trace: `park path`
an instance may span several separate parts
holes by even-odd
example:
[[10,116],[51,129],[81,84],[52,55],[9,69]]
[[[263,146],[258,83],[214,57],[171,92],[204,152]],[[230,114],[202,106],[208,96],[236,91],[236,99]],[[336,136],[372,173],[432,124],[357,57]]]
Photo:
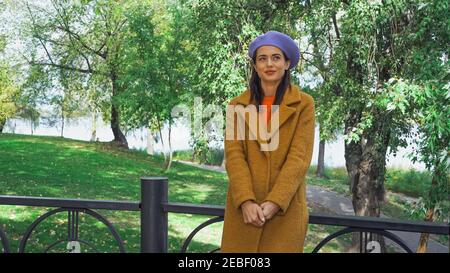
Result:
[[[318,186],[311,185],[307,185],[307,197],[308,203],[314,207],[324,208],[328,212],[337,215],[354,215],[353,206],[350,198],[345,196],[322,188]],[[408,246],[408,247],[414,251],[417,247],[420,236],[420,234],[416,233],[396,231],[389,231],[391,232],[403,240]],[[433,240],[431,238],[428,242],[427,252],[432,253],[449,253],[449,248]],[[177,160],[177,162],[209,170],[225,173],[227,172],[222,167],[199,164],[187,161],[183,161]],[[388,217],[384,215],[380,216],[388,218]]]

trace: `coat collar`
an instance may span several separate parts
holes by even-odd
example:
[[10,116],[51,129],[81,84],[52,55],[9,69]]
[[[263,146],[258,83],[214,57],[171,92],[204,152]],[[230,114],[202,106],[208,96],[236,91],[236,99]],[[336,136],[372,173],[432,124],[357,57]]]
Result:
[[[301,95],[298,86],[291,84],[286,91],[283,98],[281,103],[278,108],[279,122],[279,126],[273,130],[269,134],[269,140],[262,140],[258,132],[259,131],[254,131],[253,127],[248,124],[249,120],[245,117],[244,119],[251,132],[256,138],[259,144],[262,145],[262,144],[267,145],[271,141],[272,136],[276,134],[284,123],[288,120],[291,115],[295,113],[297,107],[288,106],[301,101]],[[236,103],[246,106],[254,102],[255,101],[250,101],[251,97],[251,90],[247,90],[236,98]],[[262,122],[263,130],[267,130],[265,125],[266,123]],[[268,155],[268,151],[264,151],[264,154]]]
[[[289,105],[295,103],[302,101],[301,100],[300,90],[298,86],[291,84],[286,91],[282,100],[280,107],[283,105]],[[249,89],[236,98],[236,102],[239,104],[245,105],[246,106],[250,104],[250,103],[254,103],[254,101],[250,101],[251,97],[251,92]]]

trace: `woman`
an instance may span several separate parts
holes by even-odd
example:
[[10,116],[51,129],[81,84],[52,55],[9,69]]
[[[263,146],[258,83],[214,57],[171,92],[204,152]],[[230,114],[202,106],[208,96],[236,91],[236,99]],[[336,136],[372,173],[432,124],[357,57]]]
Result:
[[[290,83],[290,70],[297,65],[300,55],[298,47],[290,37],[280,32],[270,31],[258,37],[249,46],[249,56],[253,61],[250,88],[231,101],[229,106],[258,110],[261,105],[268,106],[266,111],[259,111],[258,121],[265,116],[267,123],[278,125],[270,128],[271,137],[266,142],[251,126],[251,119],[244,113],[236,111],[236,117],[244,120],[245,139],[234,138],[236,127],[239,123],[235,118],[234,112],[230,115],[227,108],[227,134],[231,127],[233,137],[225,137],[226,170],[229,178],[229,182],[222,239],[221,252],[302,252],[306,234],[309,214],[307,209],[306,198],[305,176],[310,165],[314,142],[315,115],[313,98]],[[279,141],[272,150],[262,149],[263,145],[273,140],[276,136]],[[272,104],[278,110],[271,111]],[[271,119],[277,119],[278,123]],[[252,140],[251,135],[256,136]]]

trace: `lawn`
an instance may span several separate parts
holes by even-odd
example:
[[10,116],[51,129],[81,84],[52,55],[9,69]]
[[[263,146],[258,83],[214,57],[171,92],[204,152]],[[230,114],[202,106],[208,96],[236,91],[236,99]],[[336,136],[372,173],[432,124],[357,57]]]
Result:
[[[4,134],[0,136],[0,195],[7,195],[108,200],[140,201],[140,176],[164,176],[169,178],[169,198],[170,202],[223,205],[226,194],[226,176],[217,172],[207,171],[174,162],[171,169],[164,174],[161,169],[163,163],[160,158],[149,156],[142,152],[121,150],[104,143],[93,143],[64,139],[56,137],[42,137]],[[18,241],[30,223],[50,209],[10,206],[0,206],[0,223],[10,237],[12,250],[18,250]],[[126,243],[126,251],[139,252],[139,212],[97,211],[112,222]],[[178,214],[169,214],[169,242],[170,252],[181,248],[183,241],[196,226],[209,217]],[[47,221],[33,234],[34,244],[30,244],[30,251],[42,251],[47,245],[66,235],[67,214],[56,215]],[[208,234],[201,233],[192,244],[193,251],[207,251],[211,245],[218,246],[221,228],[213,226]],[[80,222],[80,232],[88,232],[91,234],[81,234],[94,241],[110,237],[104,227],[89,217],[85,217],[85,225],[93,225],[95,229],[84,229]],[[106,244],[104,248],[99,247],[100,251],[115,251]]]

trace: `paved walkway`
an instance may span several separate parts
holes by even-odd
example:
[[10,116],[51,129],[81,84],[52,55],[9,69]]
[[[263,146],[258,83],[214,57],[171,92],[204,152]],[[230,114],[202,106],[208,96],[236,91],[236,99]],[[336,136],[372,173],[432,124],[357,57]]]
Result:
[[[326,190],[320,187],[312,185],[307,185],[307,198],[309,203],[314,206],[315,205],[319,207],[324,208],[330,213],[337,215],[354,215],[353,206],[351,200],[344,196],[331,191]],[[420,234],[416,233],[396,231],[390,231],[398,236],[414,251],[417,247],[420,236]],[[431,253],[449,253],[449,248],[433,240],[429,240],[427,251]],[[186,161],[176,161],[178,162],[205,169],[226,173],[226,171],[221,167],[198,164]],[[387,217],[383,215],[381,217]]]

